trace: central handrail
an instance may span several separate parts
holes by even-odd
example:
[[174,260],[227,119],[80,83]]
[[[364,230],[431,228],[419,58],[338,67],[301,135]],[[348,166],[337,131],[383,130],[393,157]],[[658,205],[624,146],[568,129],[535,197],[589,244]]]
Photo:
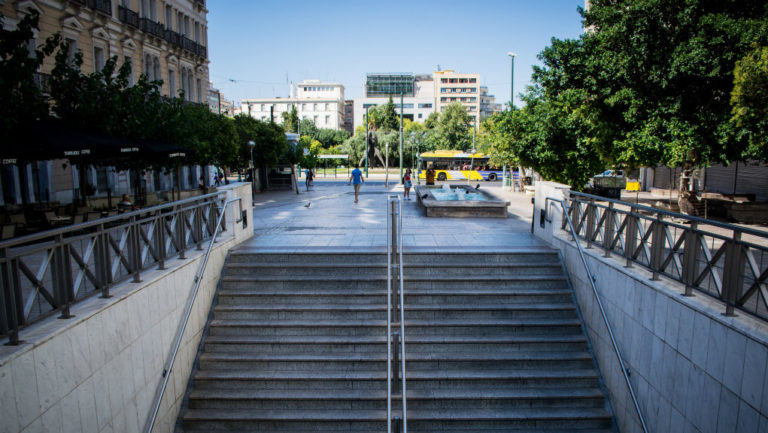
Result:
[[633,387],[630,381],[628,372],[619,348],[616,342],[612,328],[608,319],[596,286],[596,279],[587,261],[572,222],[567,206],[563,200],[551,197],[547,197],[545,203],[545,213],[547,213],[553,201],[560,204],[569,227],[586,272],[604,323],[606,326],[614,351],[616,355],[629,391],[641,425],[643,432],[648,433],[645,421],[637,400]]
[[190,315],[199,290],[200,284],[213,246],[220,230],[222,221],[226,213],[227,208],[231,203],[238,202],[240,209],[240,214],[242,214],[242,199],[239,197],[227,201],[223,204],[217,221],[215,230],[210,239],[209,244],[197,273],[196,274],[193,281],[194,286],[192,292],[189,296],[184,315],[177,329],[174,345],[162,374],[162,377],[159,389],[155,396],[153,410],[146,424],[145,433],[151,433],[159,411],[163,395],[167,387],[168,381],[177,356]]
[[[400,196],[388,196],[387,238],[387,433],[393,433],[392,401],[393,387],[398,375],[400,376],[400,390],[401,396],[402,418],[395,417],[394,433],[400,433],[402,423],[402,433],[407,433],[407,417],[405,363],[404,302],[403,277],[402,206]],[[399,331],[392,331],[392,315],[399,321]],[[393,284],[393,279],[397,279],[397,285]],[[393,354],[395,359],[393,364]]]

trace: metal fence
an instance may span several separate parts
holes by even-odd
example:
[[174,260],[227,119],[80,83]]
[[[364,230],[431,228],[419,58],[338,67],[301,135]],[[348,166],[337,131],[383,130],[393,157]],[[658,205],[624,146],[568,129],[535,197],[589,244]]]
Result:
[[[125,281],[141,282],[141,273],[149,269],[164,269],[167,260],[174,258],[184,259],[187,251],[191,249],[202,250],[204,243],[213,236],[223,197],[214,193],[105,218],[85,223],[0,242],[0,332],[12,344],[19,343],[19,330],[31,324],[58,313],[62,319],[70,317],[70,306],[97,293],[106,298],[110,297],[110,288]],[[224,220],[222,230],[227,228]]]
[[607,257],[614,253],[626,258],[627,266],[638,264],[652,271],[654,280],[662,275],[685,284],[685,295],[692,295],[694,290],[724,301],[726,315],[733,315],[736,309],[768,321],[768,232],[732,225],[639,205],[571,191],[568,198],[570,215],[579,237],[585,239],[589,247],[603,248]]

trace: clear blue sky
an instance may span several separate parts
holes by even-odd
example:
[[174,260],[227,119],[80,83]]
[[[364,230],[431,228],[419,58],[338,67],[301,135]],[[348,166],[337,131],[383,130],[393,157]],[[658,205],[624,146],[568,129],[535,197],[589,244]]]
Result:
[[227,99],[238,101],[245,98],[288,97],[288,81],[297,82],[310,79],[342,83],[345,87],[345,98],[350,99],[361,97],[366,72],[397,72],[432,73],[437,67],[481,75],[481,84],[487,85],[498,103],[507,103],[510,95],[510,51],[516,53],[514,87],[516,105],[520,105],[519,95],[529,83],[533,65],[538,63],[537,54],[550,43],[551,38],[577,38],[582,32],[581,18],[577,10],[584,0],[412,0],[408,1],[296,0],[290,2],[259,0],[207,0],[210,79]]

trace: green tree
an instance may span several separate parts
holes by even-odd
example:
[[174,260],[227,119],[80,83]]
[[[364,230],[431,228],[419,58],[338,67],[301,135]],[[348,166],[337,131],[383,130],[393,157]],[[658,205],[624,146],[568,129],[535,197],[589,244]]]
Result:
[[315,124],[313,120],[307,119],[302,119],[300,122],[300,135],[305,136],[313,137],[317,135],[318,129]]
[[759,46],[755,45],[753,50],[736,63],[734,74],[734,84],[731,96],[732,112],[732,120],[737,128],[737,134],[745,135],[750,147],[748,153],[753,158],[761,160],[768,160],[768,46]]
[[399,131],[399,117],[396,111],[392,96],[390,96],[387,103],[378,109],[379,115],[377,118],[377,129],[383,131]]
[[299,119],[296,106],[292,104],[290,112],[283,112],[281,115],[283,121],[282,125],[286,132],[293,133],[297,133],[297,128],[299,124]]
[[[0,106],[0,139],[4,143],[18,129],[26,122],[49,117],[49,107],[47,99],[42,93],[36,79],[36,74],[44,59],[53,54],[60,41],[60,36],[56,34],[48,38],[42,46],[30,52],[28,42],[36,37],[34,31],[38,28],[39,15],[35,11],[22,17],[15,30],[0,30],[0,88],[0,98],[3,102]],[[2,29],[5,19],[0,13],[0,29]]]
[[441,145],[448,149],[453,149],[466,150],[471,148],[472,143],[471,120],[465,108],[459,102],[454,102],[445,107],[439,118],[436,130],[438,139]]
[[251,156],[251,150],[248,144],[250,141],[254,141],[253,155],[254,165],[257,167],[272,167],[276,166],[280,158],[286,151],[288,144],[284,131],[281,126],[268,122],[264,122],[253,118],[245,114],[239,114],[233,118],[234,125],[237,136],[239,167],[248,167]]

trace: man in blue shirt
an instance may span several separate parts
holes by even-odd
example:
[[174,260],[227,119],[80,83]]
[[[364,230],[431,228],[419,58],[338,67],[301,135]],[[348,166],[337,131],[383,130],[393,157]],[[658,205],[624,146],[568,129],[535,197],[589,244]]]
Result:
[[358,197],[360,188],[363,182],[364,182],[361,171],[358,164],[355,169],[351,173],[351,175],[349,179],[348,184],[353,183],[354,185],[355,199],[354,203],[358,203]]

